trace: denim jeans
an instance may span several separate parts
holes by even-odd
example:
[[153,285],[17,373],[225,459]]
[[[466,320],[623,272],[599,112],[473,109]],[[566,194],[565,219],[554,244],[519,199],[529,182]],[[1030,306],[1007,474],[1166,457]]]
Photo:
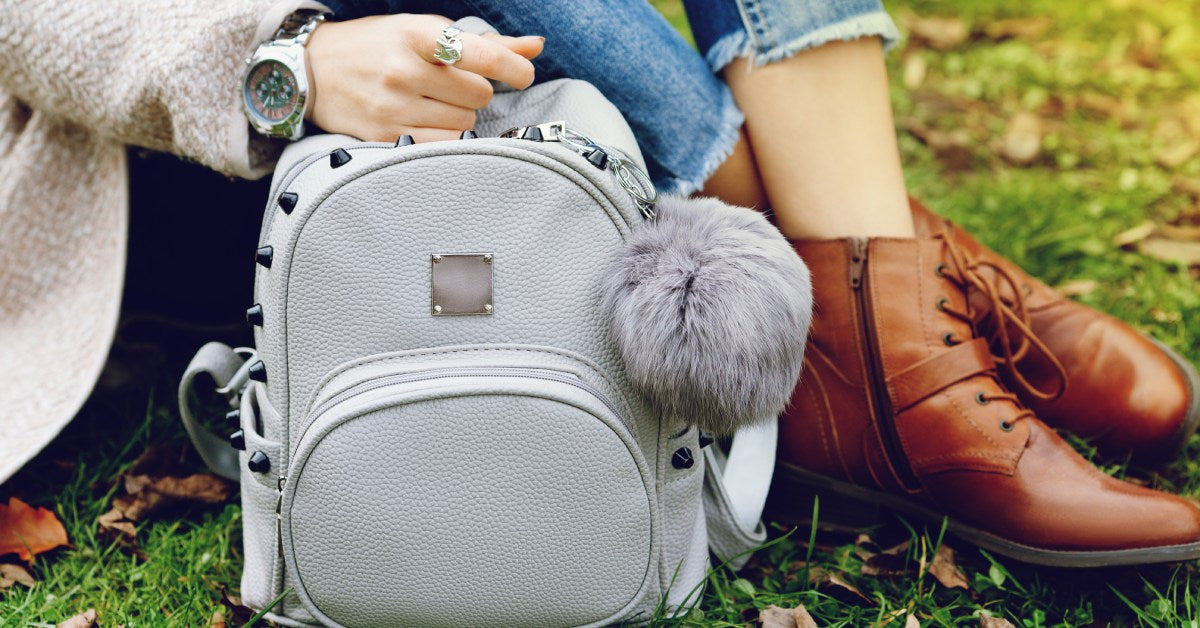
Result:
[[533,61],[539,81],[570,77],[591,82],[622,111],[638,139],[652,179],[661,193],[685,194],[698,190],[732,151],[744,118],[726,85],[714,74],[735,58],[745,55],[759,64],[781,60],[801,50],[835,40],[877,35],[889,46],[899,35],[878,0],[684,0],[700,55],[644,0],[322,0],[340,20],[387,13],[433,13],[456,19],[472,14],[483,18],[504,34],[546,36],[545,51]]

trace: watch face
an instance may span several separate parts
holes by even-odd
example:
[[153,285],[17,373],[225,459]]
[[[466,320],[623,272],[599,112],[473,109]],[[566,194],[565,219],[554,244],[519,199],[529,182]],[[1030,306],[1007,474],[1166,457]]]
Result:
[[277,123],[285,119],[298,108],[299,92],[294,73],[285,65],[275,60],[268,60],[255,64],[244,85],[244,96],[248,106],[257,116],[269,123]]

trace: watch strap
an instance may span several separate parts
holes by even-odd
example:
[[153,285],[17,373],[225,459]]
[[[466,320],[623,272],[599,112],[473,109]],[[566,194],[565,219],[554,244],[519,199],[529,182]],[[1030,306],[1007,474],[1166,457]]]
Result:
[[300,9],[288,15],[272,38],[275,43],[289,45],[294,44],[305,45],[310,34],[319,24],[327,18],[328,14],[319,10],[309,9]]

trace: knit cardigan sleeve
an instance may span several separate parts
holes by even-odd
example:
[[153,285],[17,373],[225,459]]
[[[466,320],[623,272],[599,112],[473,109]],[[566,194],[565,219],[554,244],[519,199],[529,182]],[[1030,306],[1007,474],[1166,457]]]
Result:
[[255,178],[267,173],[283,144],[251,132],[241,109],[241,86],[246,60],[258,43],[271,35],[288,13],[307,3],[302,0],[120,0],[116,2],[43,0],[0,0],[0,86],[32,109],[79,124],[112,141],[178,154],[230,175]]

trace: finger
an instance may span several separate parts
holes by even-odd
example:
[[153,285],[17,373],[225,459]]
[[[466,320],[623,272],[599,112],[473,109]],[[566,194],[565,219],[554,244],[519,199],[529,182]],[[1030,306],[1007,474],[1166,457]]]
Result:
[[454,68],[437,67],[430,65],[426,76],[420,83],[418,90],[421,95],[453,105],[474,110],[481,109],[487,106],[493,95],[492,85],[480,75]]
[[434,141],[446,141],[459,139],[462,133],[462,130],[445,129],[426,127],[401,127],[399,134],[411,135],[417,144]]
[[[462,45],[461,58],[453,67],[475,73],[487,78],[501,81],[521,90],[533,83],[534,69],[531,62],[497,41],[468,33],[459,34]],[[418,48],[416,52],[423,58],[436,65],[441,64],[433,57],[433,52],[438,46],[436,41],[440,36],[441,30],[429,34],[427,42],[417,44]]]
[[405,125],[417,127],[426,127],[461,131],[473,128],[476,120],[476,113],[473,109],[458,106],[430,98],[421,98],[405,111],[404,120]]
[[497,42],[526,59],[532,60],[542,53],[544,46],[545,38],[540,36],[531,36],[513,37],[501,35],[497,33],[485,33],[483,37]]

